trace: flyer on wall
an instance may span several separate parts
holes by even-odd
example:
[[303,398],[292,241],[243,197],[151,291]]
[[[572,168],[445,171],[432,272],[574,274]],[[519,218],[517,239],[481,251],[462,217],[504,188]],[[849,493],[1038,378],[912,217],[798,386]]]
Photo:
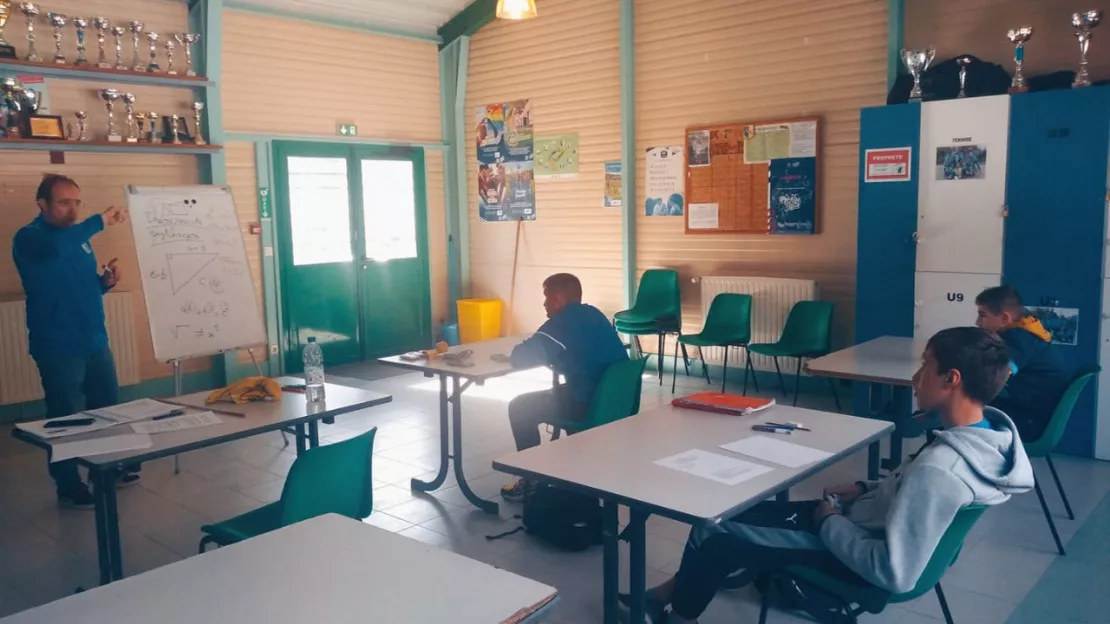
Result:
[[816,158],[773,159],[770,164],[769,179],[769,201],[771,234],[815,234],[816,196]]
[[683,148],[678,146],[648,148],[646,153],[645,176],[646,195],[645,202],[645,216],[682,216],[684,212],[684,165]]
[[530,100],[510,102],[479,107],[476,112],[476,149],[478,165],[478,190],[479,216],[482,221],[514,221],[535,219],[534,164],[533,136]]
[[535,139],[534,174],[536,178],[563,178],[576,177],[579,172],[579,142],[577,133],[571,133]]
[[622,170],[620,161],[610,161],[604,163],[605,178],[604,205],[605,208],[619,208],[623,206]]

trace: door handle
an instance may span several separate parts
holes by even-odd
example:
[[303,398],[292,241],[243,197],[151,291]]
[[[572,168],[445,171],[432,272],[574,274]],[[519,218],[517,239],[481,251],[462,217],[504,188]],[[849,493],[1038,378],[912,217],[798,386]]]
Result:
[[912,241],[916,244],[919,244],[921,240],[921,235],[916,231],[912,233],[911,237]]

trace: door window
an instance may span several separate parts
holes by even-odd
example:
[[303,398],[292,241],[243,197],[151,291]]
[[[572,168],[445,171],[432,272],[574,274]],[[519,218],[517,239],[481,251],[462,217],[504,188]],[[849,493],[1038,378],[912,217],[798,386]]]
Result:
[[361,161],[363,215],[366,259],[380,262],[399,259],[418,258],[413,162],[408,160],[365,160]]
[[288,174],[292,259],[294,266],[348,262],[352,261],[349,188],[347,164],[347,158],[292,157],[288,157]]

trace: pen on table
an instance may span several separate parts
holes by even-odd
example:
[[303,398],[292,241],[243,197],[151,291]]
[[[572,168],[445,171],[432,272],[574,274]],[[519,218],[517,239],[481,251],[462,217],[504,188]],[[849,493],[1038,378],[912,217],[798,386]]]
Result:
[[807,432],[812,430],[805,427],[800,424],[796,423],[789,423],[783,424],[771,422],[766,422],[765,425],[773,427],[794,430],[807,431]]
[[183,415],[185,414],[185,411],[181,409],[176,409],[161,415],[156,416],[151,419],[155,421],[162,420]]
[[753,425],[752,429],[756,431],[784,435],[790,435],[793,430],[789,428],[784,428],[765,425]]

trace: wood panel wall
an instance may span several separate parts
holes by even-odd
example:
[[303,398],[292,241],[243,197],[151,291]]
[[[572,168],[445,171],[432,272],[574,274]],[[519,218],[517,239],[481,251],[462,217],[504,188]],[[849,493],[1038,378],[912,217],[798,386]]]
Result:
[[[544,320],[542,282],[550,273],[574,272],[583,283],[584,299],[611,315],[622,308],[621,249],[621,211],[603,208],[604,186],[604,161],[620,160],[619,3],[587,0],[544,0],[539,19],[522,22],[495,21],[478,32],[471,41],[466,100],[468,123],[466,154],[470,173],[466,199],[470,223],[471,293],[475,296],[500,298],[513,309],[505,331],[530,332]],[[469,122],[475,108],[488,104],[527,98],[532,100],[535,136],[578,132],[580,173],[573,179],[536,180],[536,221],[522,223],[514,300],[510,302],[517,223],[483,223],[478,220],[476,177],[475,128]]]

